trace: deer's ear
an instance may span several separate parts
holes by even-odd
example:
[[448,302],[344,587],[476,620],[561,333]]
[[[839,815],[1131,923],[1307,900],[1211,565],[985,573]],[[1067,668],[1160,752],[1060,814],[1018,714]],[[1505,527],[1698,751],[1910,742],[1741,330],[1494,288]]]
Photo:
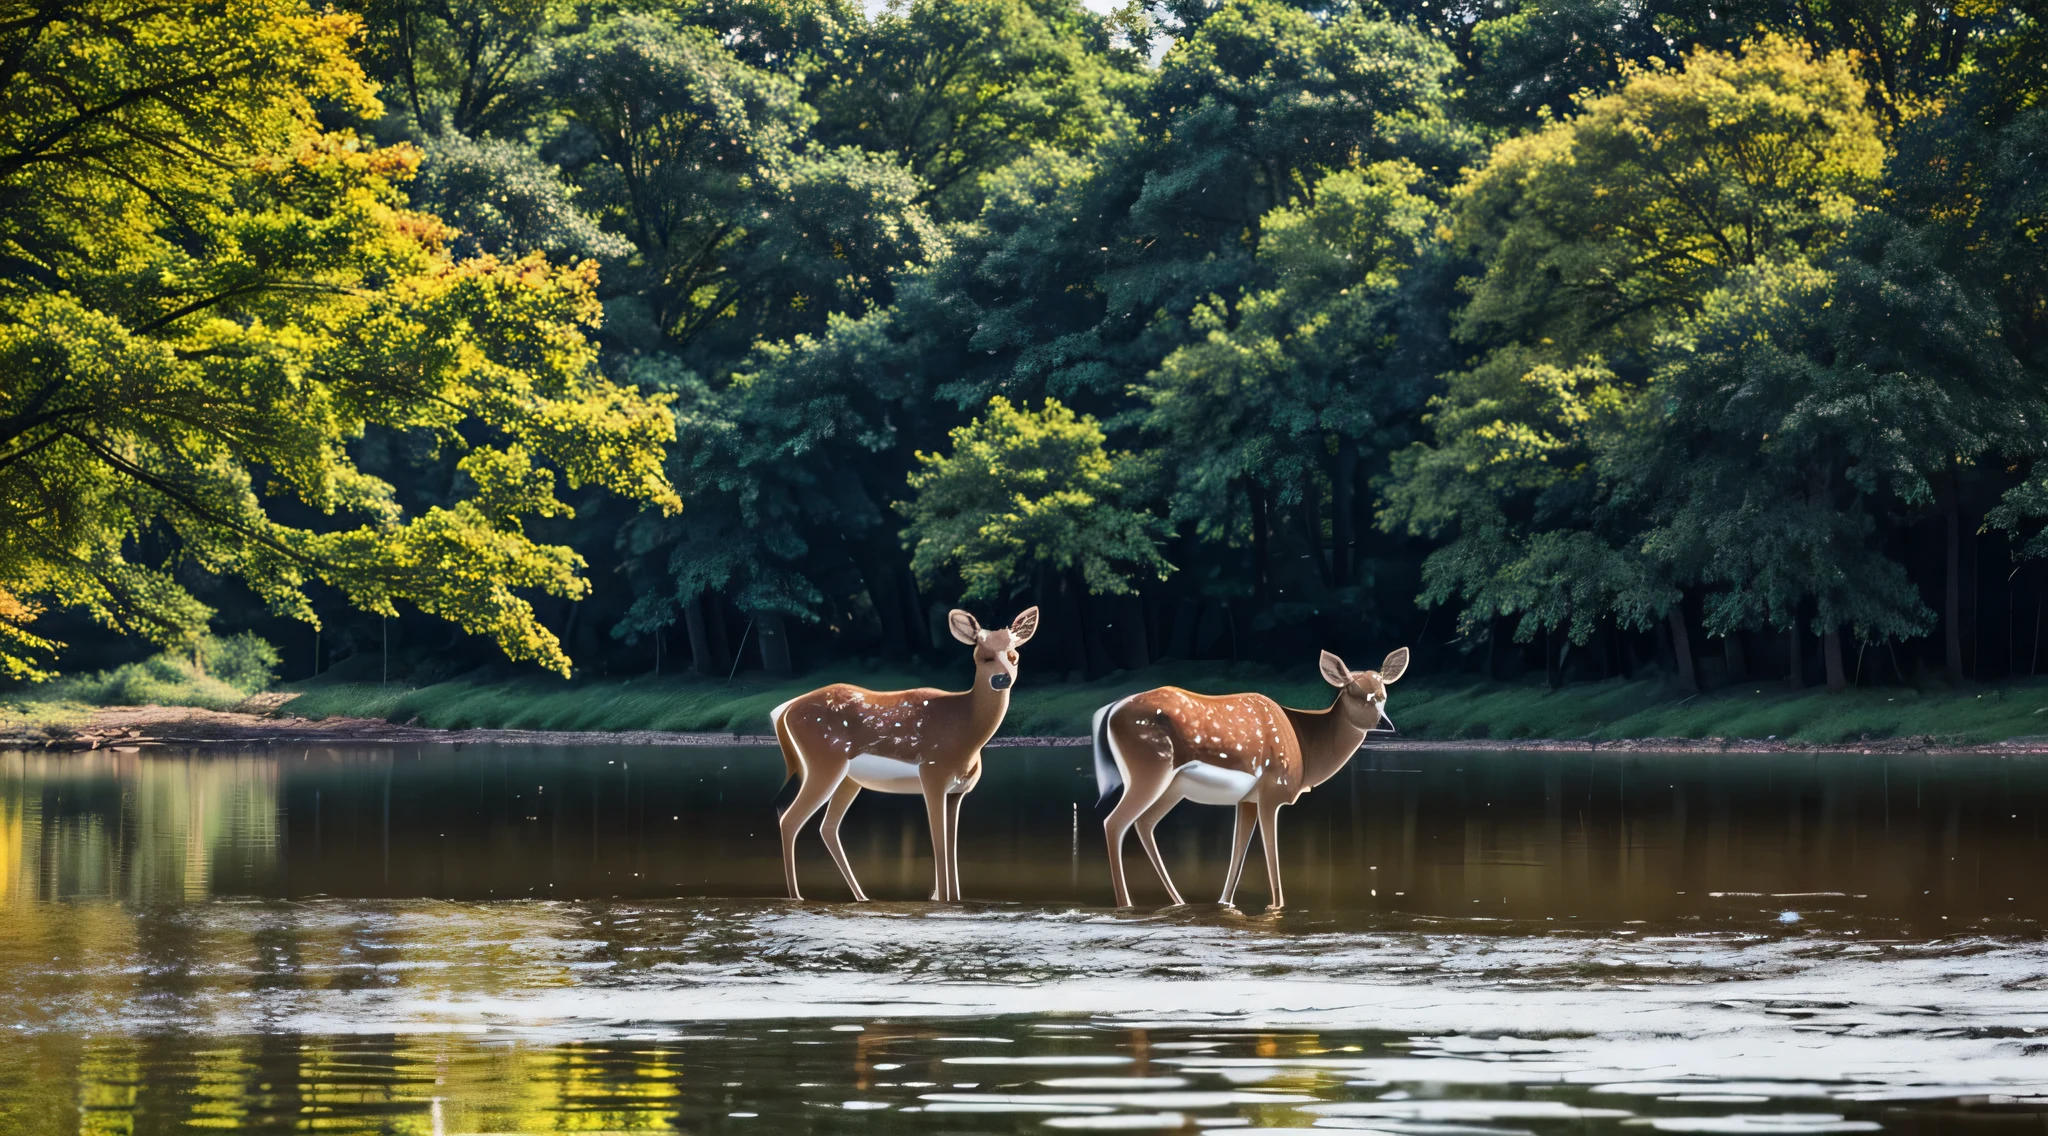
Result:
[[1326,682],[1341,689],[1350,684],[1350,670],[1341,658],[1326,650],[1320,653],[1319,662],[1320,673]]
[[1398,680],[1408,667],[1410,656],[1409,648],[1404,647],[1391,652],[1382,663],[1379,673],[1383,683],[1392,683]]
[[984,633],[974,616],[962,609],[953,609],[948,616],[949,630],[955,639],[967,645],[977,645]]
[[1020,646],[1027,642],[1035,635],[1039,620],[1039,607],[1033,606],[1020,613],[1012,622],[1009,628],[1012,647]]

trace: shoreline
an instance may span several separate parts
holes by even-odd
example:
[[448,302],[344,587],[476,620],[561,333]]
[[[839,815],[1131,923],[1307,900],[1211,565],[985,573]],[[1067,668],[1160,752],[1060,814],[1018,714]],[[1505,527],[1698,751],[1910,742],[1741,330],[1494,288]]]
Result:
[[[777,743],[772,734],[653,731],[557,731],[480,728],[449,730],[363,718],[332,717],[316,720],[272,713],[284,700],[262,695],[242,709],[218,711],[176,706],[106,707],[95,710],[83,727],[24,733],[0,739],[0,748],[131,752],[147,747],[302,744],[351,745],[720,746],[770,746]],[[1493,752],[1508,751],[1669,754],[2048,755],[2048,735],[1977,744],[1944,743],[1930,735],[1912,737],[1826,744],[1771,739],[1643,738],[1596,741],[1568,739],[1394,739],[1371,742],[1367,750],[1413,753]],[[1090,738],[1065,736],[997,736],[989,747],[1088,747]]]

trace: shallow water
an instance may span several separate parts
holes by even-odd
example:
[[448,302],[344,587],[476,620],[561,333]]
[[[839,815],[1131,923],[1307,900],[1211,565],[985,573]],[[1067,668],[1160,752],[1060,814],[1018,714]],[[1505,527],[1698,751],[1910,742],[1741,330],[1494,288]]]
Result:
[[[2048,1127],[2048,951],[2039,938],[2048,760],[2014,757],[1370,753],[1283,816],[1287,914],[1263,916],[1264,871],[1247,868],[1245,915],[1208,905],[1112,913],[1086,749],[996,750],[963,819],[964,906],[929,906],[930,862],[918,803],[864,794],[846,822],[847,845],[875,904],[852,906],[814,835],[802,844],[808,903],[784,902],[771,816],[782,765],[773,749],[430,748],[0,756],[0,1132],[183,1131],[192,1126],[410,1132],[562,1130],[1048,1132],[1079,1126],[1364,1128],[1402,1136],[1651,1131],[1753,1133]],[[1170,866],[1189,895],[1212,895],[1225,867],[1226,812],[1186,805],[1160,829]],[[1141,903],[1161,894],[1132,842]]]

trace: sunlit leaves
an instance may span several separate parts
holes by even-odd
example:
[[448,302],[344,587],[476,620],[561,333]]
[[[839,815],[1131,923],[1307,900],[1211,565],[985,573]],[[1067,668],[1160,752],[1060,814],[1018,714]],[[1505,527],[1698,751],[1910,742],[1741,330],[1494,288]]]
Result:
[[951,454],[918,454],[920,469],[908,481],[914,497],[901,508],[910,522],[904,533],[913,548],[912,567],[928,581],[944,568],[958,571],[967,600],[996,598],[1014,593],[1042,573],[1077,572],[1090,591],[1100,594],[1129,593],[1133,575],[1143,572],[1163,577],[1170,569],[1158,548],[1171,532],[1164,522],[1130,503],[1127,486],[1132,474],[1130,455],[1107,452],[1099,423],[1050,399],[1036,413],[998,396],[978,421],[953,431]]
[[[495,639],[510,655],[566,671],[568,661],[527,600],[535,591],[580,595],[579,558],[523,535],[520,517],[564,513],[540,458],[578,484],[596,484],[670,510],[680,504],[660,465],[673,425],[662,403],[606,381],[585,333],[598,317],[592,272],[531,258],[452,260],[441,221],[405,209],[398,187],[419,158],[409,147],[378,148],[318,124],[315,103],[375,109],[346,45],[354,23],[279,0],[241,0],[207,9],[96,8],[91,19],[18,33],[24,65],[0,78],[0,193],[8,198],[3,246],[18,266],[0,300],[0,530],[0,587],[17,600],[16,627],[40,601],[82,608],[112,626],[171,645],[192,640],[211,614],[152,561],[169,554],[202,570],[241,577],[280,613],[313,620],[306,585],[320,580],[374,612],[405,601]],[[411,518],[396,507],[391,487],[354,464],[350,444],[371,428],[419,429],[472,456],[465,463],[474,496]],[[309,527],[277,519],[280,497],[334,518]],[[19,651],[40,646],[13,633],[0,651],[16,675],[35,669]]]

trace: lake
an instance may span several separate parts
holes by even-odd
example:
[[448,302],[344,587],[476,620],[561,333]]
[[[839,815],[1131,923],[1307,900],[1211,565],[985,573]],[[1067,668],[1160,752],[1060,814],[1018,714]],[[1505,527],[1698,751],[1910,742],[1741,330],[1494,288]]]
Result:
[[[1113,911],[1088,750],[995,748],[962,817],[963,905],[934,906],[922,802],[863,793],[843,830],[856,872],[876,902],[854,906],[813,833],[800,842],[806,903],[783,901],[773,815],[783,768],[773,748],[427,747],[0,754],[0,1132],[185,1132],[200,1128],[358,1132],[644,1131],[1053,1132],[1064,1129],[1349,1128],[1412,1136],[2040,1129],[2048,1120],[2048,847],[2041,830],[2048,760],[2033,757],[1369,752],[1282,816],[1288,912],[1264,915],[1265,877],[1255,848],[1236,912],[1205,903],[1170,909],[1133,839],[1127,853],[1140,908]],[[1213,897],[1227,865],[1228,812],[1186,804],[1160,827],[1161,846],[1184,893]]]

